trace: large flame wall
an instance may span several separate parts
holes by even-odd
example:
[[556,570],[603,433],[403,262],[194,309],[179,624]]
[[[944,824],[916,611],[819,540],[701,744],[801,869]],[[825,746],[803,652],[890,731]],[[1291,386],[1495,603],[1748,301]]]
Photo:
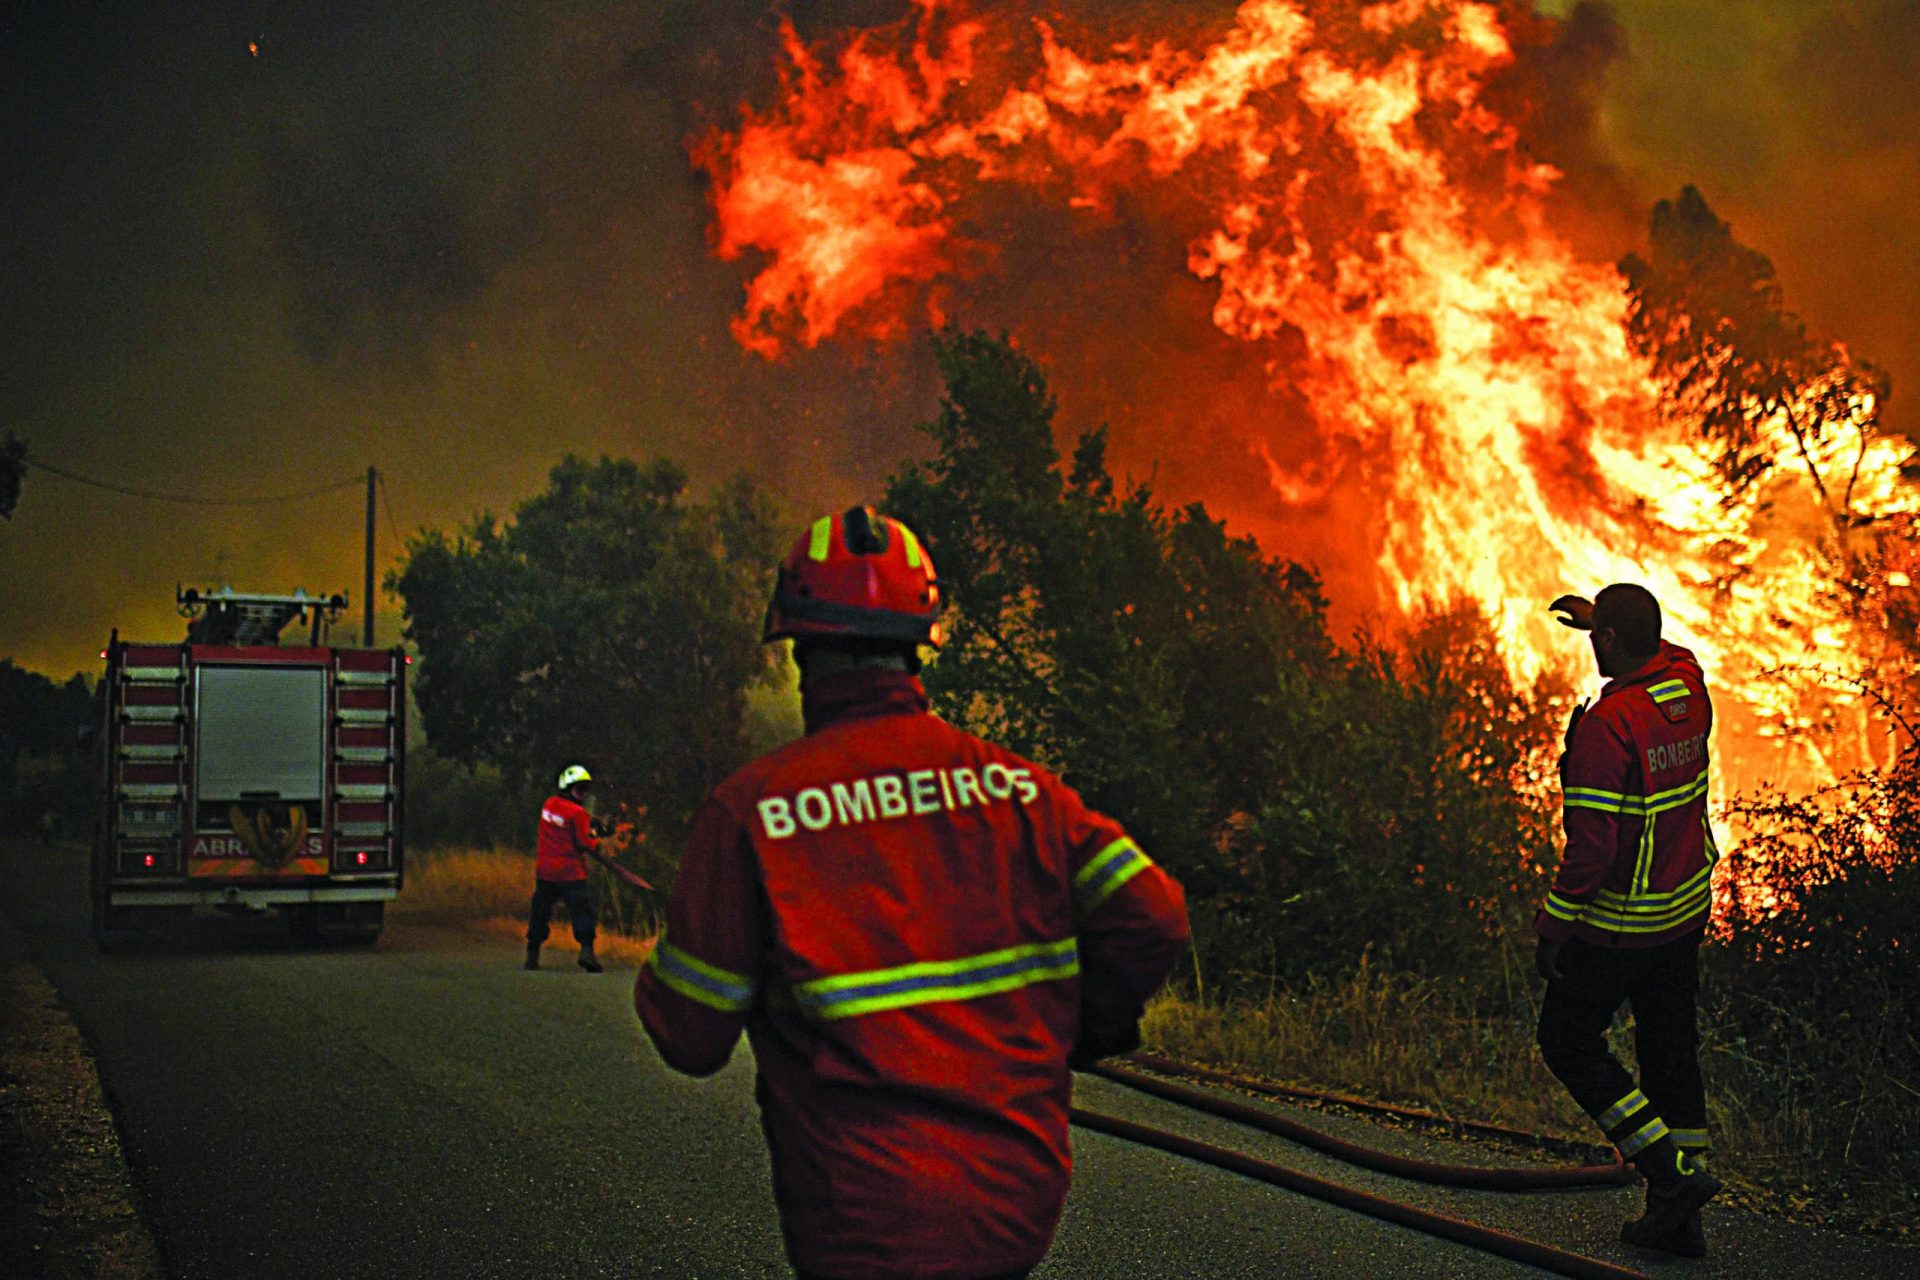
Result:
[[[767,358],[837,336],[884,341],[1010,296],[1071,362],[1075,345],[1119,346],[1157,371],[1142,451],[1185,430],[1183,401],[1230,404],[1241,475],[1188,483],[1253,525],[1318,526],[1311,541],[1386,611],[1412,612],[1428,599],[1469,596],[1490,610],[1521,677],[1569,661],[1570,641],[1543,609],[1553,596],[1621,580],[1645,582],[1665,605],[1671,636],[1697,649],[1723,692],[1720,745],[1734,782],[1816,782],[1885,754],[1886,742],[1857,693],[1810,670],[1860,675],[1886,644],[1857,606],[1860,584],[1838,583],[1831,514],[1792,466],[1735,500],[1627,337],[1628,290],[1614,266],[1582,259],[1558,226],[1555,169],[1533,158],[1487,88],[1548,25],[1523,7],[1443,0],[1317,5],[1247,0],[1227,22],[1177,31],[1066,32],[1060,18],[962,13],[922,0],[906,24],[809,46],[786,27],[780,94],[697,142],[694,158],[713,178],[716,252],[754,261],[734,337]],[[1181,235],[1184,283],[1206,289],[1213,335],[1240,351],[1229,378],[1172,333],[1114,332],[1097,299],[1180,287],[1144,276],[1169,264],[1125,249],[1117,229],[1143,221]],[[1851,515],[1879,517],[1920,509],[1901,473],[1906,444],[1855,434],[1825,445],[1856,474]],[[1036,265],[1027,236],[1102,246],[1112,261],[1075,281]],[[1767,422],[1777,452],[1790,453],[1782,423]],[[1874,588],[1911,589],[1897,570]]]

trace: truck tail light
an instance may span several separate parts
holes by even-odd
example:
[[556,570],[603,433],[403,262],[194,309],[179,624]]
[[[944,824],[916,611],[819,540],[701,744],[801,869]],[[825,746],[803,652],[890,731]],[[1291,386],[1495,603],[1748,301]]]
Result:
[[375,847],[336,850],[333,858],[333,865],[336,871],[349,872],[374,872],[388,870],[392,865],[392,855],[389,847],[384,845]]
[[177,846],[157,848],[133,849],[121,848],[116,859],[118,873],[125,875],[178,875],[180,870],[180,854]]

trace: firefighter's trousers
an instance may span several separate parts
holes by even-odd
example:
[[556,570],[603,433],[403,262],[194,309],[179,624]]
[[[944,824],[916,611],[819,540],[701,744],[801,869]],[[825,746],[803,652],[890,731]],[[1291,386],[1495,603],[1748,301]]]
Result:
[[[1688,1153],[1704,1154],[1708,1146],[1704,1088],[1698,1062],[1697,1002],[1699,933],[1648,949],[1602,947],[1573,938],[1564,943],[1559,956],[1560,977],[1549,982],[1538,1025],[1538,1042],[1547,1066],[1629,1160],[1664,1137]],[[1607,1049],[1606,1033],[1622,1003],[1632,1006],[1639,1085]]]
[[529,923],[526,937],[529,944],[538,947],[549,937],[551,913],[556,902],[564,901],[568,912],[574,937],[582,946],[592,944],[596,936],[596,923],[588,880],[556,881],[537,879],[531,902]]

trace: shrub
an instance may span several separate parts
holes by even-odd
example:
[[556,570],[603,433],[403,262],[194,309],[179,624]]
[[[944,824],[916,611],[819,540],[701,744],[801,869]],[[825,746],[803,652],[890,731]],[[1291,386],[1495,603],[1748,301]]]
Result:
[[1769,794],[1736,802],[1732,811],[1752,832],[1730,858],[1733,884],[1766,887],[1736,894],[1723,922],[1722,944],[1706,951],[1707,1058],[1717,1093],[1751,1101],[1759,1114],[1743,1118],[1757,1137],[1745,1160],[1774,1173],[1814,1165],[1834,1172],[1840,1193],[1881,1201],[1904,1198],[1910,1211],[1920,1169],[1920,956],[1920,755],[1911,749],[1888,772],[1858,774],[1826,792],[1800,798]]

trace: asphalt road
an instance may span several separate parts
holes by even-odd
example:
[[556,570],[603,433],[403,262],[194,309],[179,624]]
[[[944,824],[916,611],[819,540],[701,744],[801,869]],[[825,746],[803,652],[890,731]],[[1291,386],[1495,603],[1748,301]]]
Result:
[[[675,1076],[658,1061],[630,1013],[631,970],[588,976],[561,962],[527,975],[511,941],[396,923],[373,951],[291,947],[277,918],[231,919],[207,913],[174,942],[135,955],[98,956],[87,937],[81,854],[0,844],[0,901],[96,1051],[146,1213],[172,1275],[241,1280],[358,1277],[785,1277],[745,1045],[725,1072],[706,1082]],[[1076,1130],[1076,1178],[1062,1230],[1038,1277],[1501,1277],[1541,1273],[1154,1151]],[[1420,1188],[1321,1159],[1283,1142],[1082,1077],[1079,1102],[1636,1267],[1651,1261],[1611,1241],[1619,1219],[1635,1211],[1634,1191],[1516,1197]],[[1920,1255],[1713,1209],[1714,1260],[1649,1269],[1698,1277],[1765,1273],[1877,1276],[1920,1272]],[[1443,1160],[1510,1159],[1329,1118],[1365,1139]]]

